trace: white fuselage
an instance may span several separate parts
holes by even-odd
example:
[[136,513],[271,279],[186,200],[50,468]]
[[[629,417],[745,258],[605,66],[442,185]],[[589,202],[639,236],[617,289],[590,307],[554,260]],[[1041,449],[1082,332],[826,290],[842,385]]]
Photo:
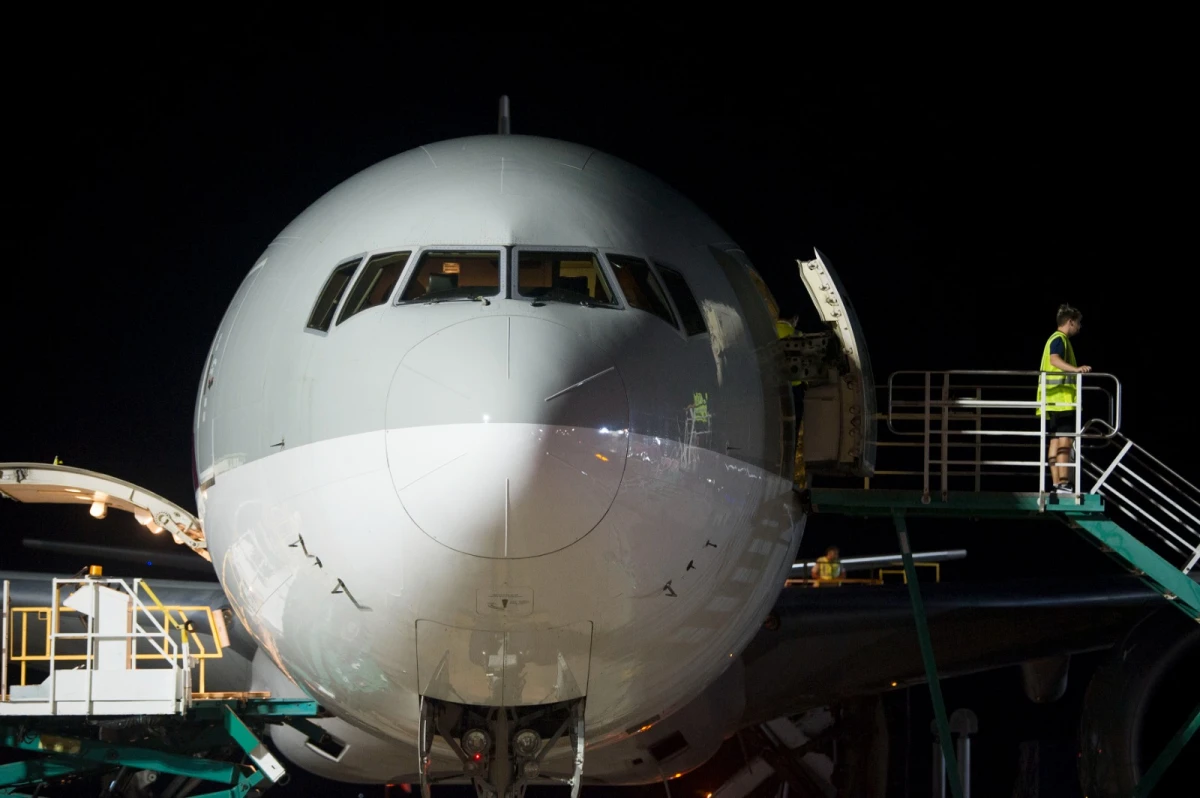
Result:
[[[585,697],[588,746],[603,746],[677,710],[718,677],[755,633],[778,595],[799,543],[804,519],[790,489],[794,440],[790,396],[770,349],[774,330],[743,255],[707,217],[646,173],[586,148],[548,140],[503,136],[443,142],[384,161],[329,192],[281,234],[248,276],[220,327],[203,377],[196,415],[197,500],[217,572],[239,617],[282,672],[337,716],[376,735],[410,743],[418,736],[419,695],[465,704],[519,706]],[[512,277],[520,251],[551,248],[593,252],[609,271],[608,255],[625,255],[669,265],[685,277],[705,320],[700,333],[670,322],[632,306],[627,295],[613,309],[518,298]],[[392,250],[414,253],[389,300],[320,332],[305,328],[312,306],[337,263]],[[456,249],[497,251],[502,287],[487,301],[396,304],[421,251]]]

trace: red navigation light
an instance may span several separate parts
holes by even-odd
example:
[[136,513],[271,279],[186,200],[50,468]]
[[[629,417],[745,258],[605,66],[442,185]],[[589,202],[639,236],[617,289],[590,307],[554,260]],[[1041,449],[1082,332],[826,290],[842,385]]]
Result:
[[482,759],[482,754],[480,753],[475,753],[473,756],[473,760],[477,762],[481,761]]

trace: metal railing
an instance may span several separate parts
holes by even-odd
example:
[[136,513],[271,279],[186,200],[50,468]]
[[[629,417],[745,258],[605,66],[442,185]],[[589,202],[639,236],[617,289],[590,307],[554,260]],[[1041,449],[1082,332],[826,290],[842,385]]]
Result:
[[2,586],[2,593],[0,593],[0,701],[7,701],[8,691],[10,609],[10,580],[4,580]]
[[[84,640],[86,645],[84,668],[90,675],[95,665],[96,643],[106,639],[131,641],[134,657],[129,669],[137,669],[136,649],[139,640],[146,639],[171,669],[178,669],[178,649],[161,624],[149,613],[137,594],[137,587],[141,580],[135,580],[133,589],[122,579],[86,578],[56,579],[52,580],[52,603],[50,608],[49,703],[53,712],[57,702],[57,648],[60,640]],[[120,633],[100,633],[96,628],[99,612],[99,591],[100,586],[121,590],[129,597],[132,608],[130,615],[130,629]],[[60,592],[63,586],[74,585],[91,588],[92,612],[87,613],[87,631],[79,633],[60,632]],[[145,631],[138,619],[140,613],[145,616],[158,633]],[[91,709],[93,680],[89,677],[86,704],[89,715]],[[159,634],[166,640],[166,646],[158,645]],[[182,653],[186,656],[187,644],[185,640]]]
[[1087,491],[1105,496],[1107,508],[1118,510],[1126,518],[1153,535],[1155,542],[1152,548],[1187,575],[1200,564],[1200,489],[1114,428],[1099,420],[1092,420],[1084,428],[1102,432],[1106,445],[1083,460],[1081,469],[1092,479]]
[[[198,670],[199,694],[205,694],[205,662],[223,657],[223,646],[211,607],[199,605],[164,605],[145,582],[139,579],[132,580],[132,586],[123,579],[87,578],[53,579],[51,602],[48,606],[11,606],[9,583],[4,581],[2,647],[0,651],[0,700],[10,700],[8,671],[10,663],[18,666],[18,686],[28,686],[29,663],[46,663],[49,669],[50,703],[55,701],[55,673],[64,662],[91,671],[95,666],[97,641],[120,639],[127,640],[126,668],[136,670],[145,666],[185,669],[187,694],[191,695],[191,667]],[[101,586],[124,592],[130,601],[130,625],[126,631],[114,633],[97,632],[97,589]],[[62,604],[60,598],[62,587],[92,587],[92,613],[83,613]],[[207,649],[188,614],[193,617],[206,616],[213,639],[213,651]],[[86,626],[83,632],[62,632],[63,617],[77,616]],[[40,640],[41,646],[31,645]]]
[[[886,411],[881,417],[892,439],[880,435],[880,465],[887,466],[887,460],[904,460],[903,456],[886,457],[887,450],[907,450],[910,462],[876,470],[875,477],[920,477],[923,494],[927,501],[936,483],[944,500],[952,487],[969,481],[971,491],[982,491],[984,478],[1008,478],[1005,488],[1045,493],[1048,465],[1056,465],[1072,472],[1075,494],[1082,493],[1079,450],[1108,441],[1119,431],[1122,408],[1121,385],[1114,375],[1095,373],[1064,375],[1076,385],[1075,433],[1054,433],[1053,438],[1073,438],[1076,456],[1068,463],[1049,463],[1045,390],[1048,376],[1063,377],[1059,372],[954,370],[950,371],[899,371],[888,377]],[[1087,428],[1083,419],[1094,417],[1105,423],[1104,428]],[[920,466],[912,461],[920,454]]]
[[[936,487],[945,501],[951,489],[994,490],[1046,493],[1047,469],[1054,464],[1070,473],[1073,495],[1103,494],[1107,507],[1150,534],[1153,549],[1185,574],[1200,569],[1200,489],[1121,433],[1122,387],[1115,375],[1094,373],[1065,375],[1076,387],[1074,432],[1047,434],[1045,389],[1048,373],[1035,371],[899,371],[888,377],[886,413],[880,415],[880,467],[875,473],[876,487],[893,479],[920,479],[925,501]],[[1049,463],[1049,439],[1072,438],[1072,454],[1068,462]]]

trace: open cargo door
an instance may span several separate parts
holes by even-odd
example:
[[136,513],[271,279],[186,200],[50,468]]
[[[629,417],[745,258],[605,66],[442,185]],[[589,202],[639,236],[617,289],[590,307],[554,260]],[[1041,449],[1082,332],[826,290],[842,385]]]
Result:
[[803,457],[807,473],[869,477],[874,473],[877,441],[875,386],[863,330],[839,278],[820,251],[814,249],[814,260],[797,260],[800,277],[820,317],[830,328],[828,333],[800,334],[783,341],[789,371],[794,379],[802,379],[805,383],[803,414]]
[[131,513],[138,522],[156,534],[166,531],[179,544],[184,545],[211,562],[200,520],[188,511],[158,495],[131,483],[104,474],[58,464],[24,463],[0,463],[0,496],[23,503],[44,504],[72,504],[88,508],[93,517],[104,518],[110,508]]

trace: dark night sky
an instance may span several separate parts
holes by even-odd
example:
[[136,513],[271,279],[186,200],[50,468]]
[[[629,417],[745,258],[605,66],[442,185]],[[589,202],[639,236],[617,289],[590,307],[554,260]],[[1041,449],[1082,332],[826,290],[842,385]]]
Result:
[[[264,13],[242,32],[211,25],[187,36],[92,30],[62,34],[34,59],[32,42],[6,50],[7,214],[9,260],[4,291],[0,461],[51,460],[122,476],[192,508],[189,445],[194,394],[211,337],[241,278],[273,237],[297,214],[340,181],[386,157],[431,141],[495,131],[498,95],[512,96],[514,132],[578,141],[645,167],[696,201],[743,246],[789,313],[807,302],[793,265],[819,247],[840,271],[864,324],[878,378],[900,368],[1035,368],[1059,302],[1083,308],[1086,328],[1075,342],[1082,361],[1121,377],[1126,387],[1125,430],[1189,475],[1197,473],[1178,440],[1194,430],[1187,411],[1171,404],[1191,340],[1181,198],[1193,180],[1179,63],[1149,52],[1119,60],[1099,44],[1091,52],[1016,39],[1006,48],[917,56],[908,51],[815,53],[793,33],[730,41],[717,35],[682,38],[676,29],[605,33],[417,33],[378,19],[346,32],[285,36]],[[31,512],[0,505],[0,532],[8,542],[24,535],[132,542],[146,537],[130,522]],[[0,567],[67,567],[8,547],[0,550]]]

